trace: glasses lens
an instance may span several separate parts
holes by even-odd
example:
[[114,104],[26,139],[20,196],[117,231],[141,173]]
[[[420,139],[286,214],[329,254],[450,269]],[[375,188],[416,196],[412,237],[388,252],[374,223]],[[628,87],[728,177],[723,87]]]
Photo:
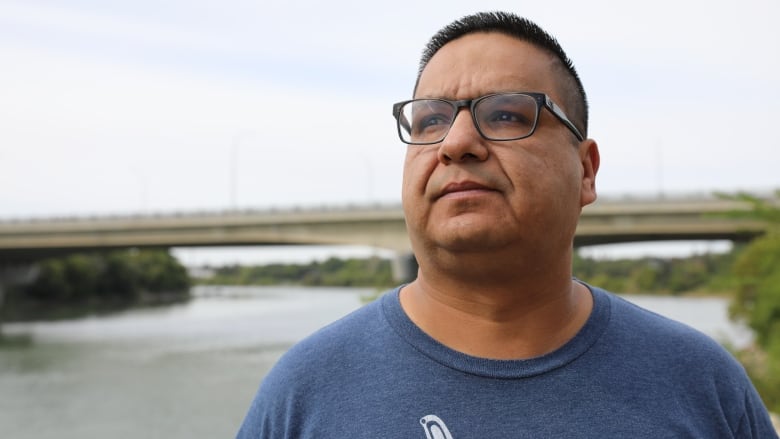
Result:
[[478,101],[475,106],[475,116],[481,132],[487,138],[495,140],[508,140],[526,137],[533,133],[538,115],[537,101],[531,96],[523,94],[514,94],[510,93],[488,96]]
[[455,107],[450,103],[445,101],[433,99],[422,99],[409,102],[402,107],[398,118],[399,130],[404,141],[408,143],[435,143],[444,139],[452,123],[455,113]]

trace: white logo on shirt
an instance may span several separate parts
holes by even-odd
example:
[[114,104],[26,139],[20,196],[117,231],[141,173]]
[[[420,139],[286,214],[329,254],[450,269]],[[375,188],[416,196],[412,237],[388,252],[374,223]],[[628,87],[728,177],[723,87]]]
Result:
[[436,415],[427,415],[420,419],[420,421],[425,431],[427,439],[453,439],[445,423]]

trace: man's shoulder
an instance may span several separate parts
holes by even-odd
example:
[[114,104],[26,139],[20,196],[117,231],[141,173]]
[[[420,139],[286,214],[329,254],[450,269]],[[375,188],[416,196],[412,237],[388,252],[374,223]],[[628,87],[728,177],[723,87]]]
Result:
[[661,315],[640,306],[622,297],[594,288],[602,294],[608,295],[611,309],[609,329],[605,335],[611,342],[619,344],[636,354],[642,354],[644,361],[659,364],[674,364],[678,368],[688,365],[693,371],[704,367],[719,375],[736,375],[742,378],[744,374],[743,369],[732,355],[718,342],[711,337],[688,325]]
[[712,338],[696,329],[682,322],[675,320],[643,307],[624,297],[606,292],[610,298],[610,305],[612,309],[611,322],[621,329],[629,330],[637,335],[644,335],[657,337],[662,336],[664,340],[681,342],[685,343],[689,341],[695,344],[718,344]]
[[610,329],[606,331],[602,352],[612,349],[620,361],[608,366],[613,382],[622,379],[637,379],[636,375],[625,371],[641,371],[641,378],[653,383],[654,388],[650,390],[660,399],[679,400],[681,394],[686,400],[679,406],[686,409],[688,418],[715,422],[717,412],[732,432],[756,428],[773,433],[761,401],[743,367],[728,350],[712,338],[686,325],[643,308],[623,298],[600,290],[595,294],[608,294],[611,310]]

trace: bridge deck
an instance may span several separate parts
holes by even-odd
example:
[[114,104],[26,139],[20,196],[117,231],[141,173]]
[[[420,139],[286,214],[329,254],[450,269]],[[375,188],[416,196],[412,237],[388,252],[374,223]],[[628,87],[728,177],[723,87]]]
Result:
[[[70,218],[0,221],[0,261],[37,259],[48,255],[79,250],[136,247],[226,246],[241,245],[367,245],[407,253],[411,251],[400,204],[332,209],[259,210]],[[749,209],[745,203],[718,199],[657,199],[653,200],[604,200],[583,209],[574,245],[585,245],[656,240],[724,239],[745,240],[764,232],[766,223],[730,217],[725,213]]]

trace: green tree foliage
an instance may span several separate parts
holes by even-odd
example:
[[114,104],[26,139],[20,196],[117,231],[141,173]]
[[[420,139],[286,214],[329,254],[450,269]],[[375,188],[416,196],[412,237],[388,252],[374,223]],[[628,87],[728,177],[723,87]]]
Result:
[[44,260],[38,264],[39,274],[32,283],[21,288],[14,296],[11,305],[32,302],[54,306],[58,304],[72,305],[82,303],[98,304],[108,302],[118,302],[133,303],[141,300],[151,302],[165,297],[186,295],[189,289],[190,281],[185,268],[165,250],[134,250],[76,254]]
[[735,210],[724,214],[725,216],[733,218],[743,218],[763,221],[776,231],[780,224],[780,189],[774,191],[774,198],[764,198],[751,194],[743,192],[735,194],[716,193],[719,198],[736,201],[740,201],[749,205],[752,208],[748,210]]
[[230,266],[218,268],[214,276],[203,282],[215,285],[267,285],[292,284],[310,286],[360,286],[385,287],[393,284],[392,271],[390,261],[378,258],[360,259],[342,259],[333,257],[321,262],[317,261],[302,265],[290,264],[274,264],[258,266]]
[[767,223],[767,233],[754,239],[738,252],[731,269],[735,294],[730,309],[732,317],[745,322],[754,332],[756,339],[756,345],[736,353],[737,357],[741,360],[768,408],[773,411],[780,412],[780,203],[780,190],[777,190],[774,199],[763,199],[747,194],[739,194],[732,196],[721,195],[722,197],[746,202],[752,206],[752,211],[734,211],[729,216],[763,221]]
[[748,194],[741,193],[733,196],[721,195],[721,197],[747,202],[753,207],[751,211],[733,211],[729,215],[767,222],[767,233],[754,239],[741,250],[734,261],[731,272],[736,288],[736,293],[730,309],[733,317],[745,321],[755,332],[758,344],[766,350],[780,337],[780,190],[777,190],[774,199],[764,199]]
[[88,255],[79,255],[81,254],[58,259],[51,259],[44,261],[40,264],[40,273],[36,281],[27,287],[26,291],[31,297],[44,300],[65,300],[80,301],[92,295],[99,282],[99,273],[103,267],[100,261]]
[[142,292],[156,294],[162,294],[186,291],[189,287],[189,277],[185,267],[183,266],[165,250],[158,250],[154,251],[149,250],[131,252],[129,264],[133,271],[138,277],[138,283]]
[[733,273],[736,278],[737,286],[736,293],[730,309],[732,316],[744,320],[755,332],[759,345],[767,349],[774,338],[780,338],[780,233],[769,233],[764,236],[755,239],[740,253],[733,266]]
[[723,279],[733,258],[732,254],[708,254],[694,255],[684,258],[674,258],[666,259],[650,257],[635,259],[598,260],[582,257],[575,253],[573,264],[573,274],[584,281],[617,293],[670,294],[677,295],[700,291],[716,292],[725,291],[729,283]]

